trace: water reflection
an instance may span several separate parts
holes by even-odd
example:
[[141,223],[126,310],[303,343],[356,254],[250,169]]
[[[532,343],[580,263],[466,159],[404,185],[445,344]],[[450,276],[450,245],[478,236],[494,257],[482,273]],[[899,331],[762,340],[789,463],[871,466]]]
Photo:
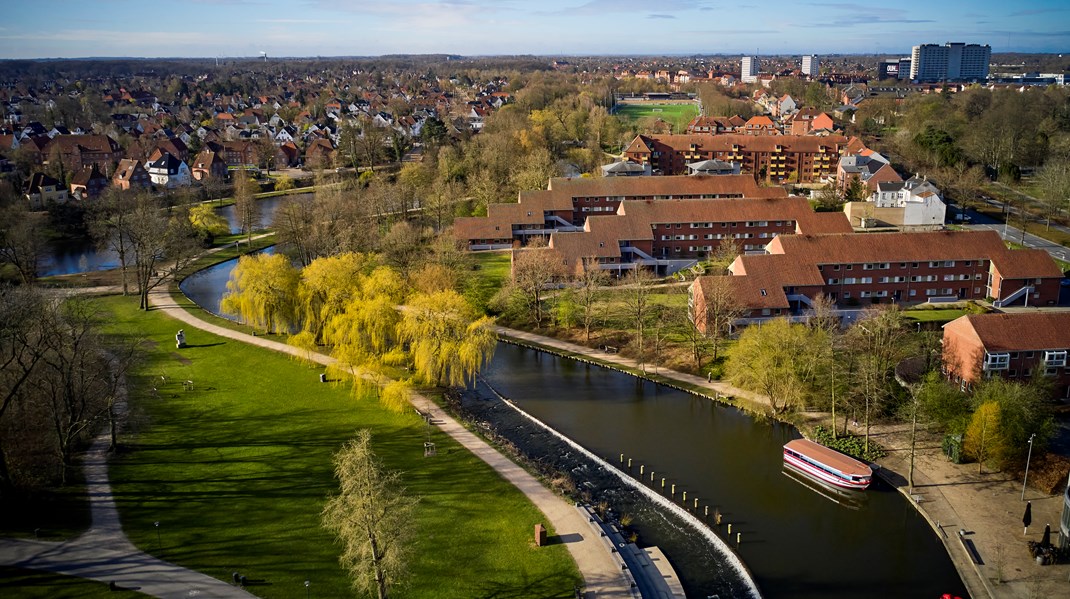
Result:
[[[183,280],[180,284],[180,290],[193,301],[203,308],[214,314],[233,319],[236,315],[224,313],[220,307],[223,295],[228,291],[226,286],[231,274],[239,259],[235,258],[215,265],[197,272]],[[260,251],[266,254],[274,254],[276,247],[272,246]]]

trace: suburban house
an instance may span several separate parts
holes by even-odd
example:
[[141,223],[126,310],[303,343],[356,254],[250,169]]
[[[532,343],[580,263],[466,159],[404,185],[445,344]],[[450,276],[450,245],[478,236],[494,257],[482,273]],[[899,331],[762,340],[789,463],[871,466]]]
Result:
[[687,125],[686,134],[708,134],[712,135],[741,132],[747,122],[737,115],[731,117],[709,116],[700,116],[696,117]]
[[46,162],[56,158],[61,159],[68,171],[79,171],[96,163],[105,172],[109,171],[123,156],[122,148],[116,141],[105,135],[59,135],[48,142],[43,151],[43,155]]
[[147,188],[152,184],[148,173],[142,165],[141,161],[133,159],[122,159],[119,163],[115,173],[112,178],[112,184],[118,188],[123,190]]
[[85,200],[98,198],[109,183],[109,179],[101,173],[96,164],[91,166],[84,168],[73,176],[70,184],[70,196],[75,199],[81,200]]
[[623,160],[604,165],[601,168],[603,177],[624,177],[647,176],[652,174],[649,164],[643,165],[627,160]]
[[41,172],[33,173],[27,183],[24,194],[28,201],[31,210],[42,210],[52,203],[63,203],[67,201],[68,197],[67,189],[57,180]]
[[867,186],[870,192],[876,192],[878,184],[882,182],[901,182],[902,178],[891,165],[889,160],[878,153],[863,147],[858,153],[848,154],[839,159],[836,169],[836,178],[837,188],[842,191],[848,190],[854,179],[860,181]]
[[963,316],[943,326],[943,369],[949,379],[958,383],[964,391],[980,379],[997,376],[1013,380],[1026,381],[1039,376],[1053,377],[1056,397],[1070,398],[1070,364],[1067,357],[1070,352],[1070,312],[1058,311],[1036,311],[1038,312],[974,314]]
[[729,269],[731,274],[720,277],[699,277],[690,289],[697,315],[704,312],[704,294],[715,285],[727,285],[738,303],[748,310],[743,321],[757,321],[779,316],[803,316],[815,299],[824,294],[843,310],[856,309],[879,303],[910,304],[991,298],[995,306],[1052,306],[1058,302],[1062,273],[1048,254],[1041,250],[1009,250],[995,231],[939,231],[910,233],[865,233],[776,236],[766,247],[766,255],[739,255]]
[[187,186],[191,184],[191,176],[189,167],[183,161],[168,153],[164,153],[159,159],[148,164],[147,169],[150,179],[154,185],[170,188],[181,186]]
[[318,138],[309,143],[305,151],[305,155],[304,164],[311,168],[325,168],[333,164],[335,153],[335,148],[329,139],[323,138]]
[[761,115],[757,115],[746,121],[742,132],[746,135],[778,135],[780,133],[775,124],[769,116]]
[[655,174],[672,175],[683,174],[688,163],[712,159],[740,164],[741,172],[762,180],[773,182],[792,182],[809,183],[827,180],[835,175],[837,163],[846,146],[847,138],[842,136],[750,135],[638,135],[624,151],[625,158],[641,164],[650,164]]
[[946,206],[941,197],[939,189],[931,182],[926,179],[915,176],[905,181],[882,181],[877,184],[877,189],[866,202],[849,202],[845,204],[844,210],[853,226],[863,228],[890,226],[905,228],[942,226],[946,216]]
[[195,181],[205,181],[210,179],[217,180],[225,180],[228,173],[228,166],[226,161],[221,157],[219,152],[214,151],[208,148],[204,148],[194,159],[191,171],[191,175]]
[[550,178],[547,190],[521,191],[517,203],[489,204],[487,217],[461,217],[454,220],[454,236],[465,243],[469,250],[503,249],[526,244],[530,237],[546,238],[556,231],[579,231],[589,215],[614,214],[624,200],[717,199],[753,199],[787,197],[784,188],[760,188],[751,176],[704,176],[571,178]]

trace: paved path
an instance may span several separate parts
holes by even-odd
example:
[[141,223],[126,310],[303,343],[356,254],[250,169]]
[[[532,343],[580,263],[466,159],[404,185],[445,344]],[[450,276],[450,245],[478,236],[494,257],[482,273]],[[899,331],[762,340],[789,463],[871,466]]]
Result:
[[[137,549],[124,534],[107,475],[110,432],[106,430],[96,437],[84,460],[84,469],[91,514],[91,528],[77,538],[63,542],[52,542],[16,539],[0,539],[0,564],[114,583],[122,588],[135,590],[162,599],[175,599],[201,596],[226,599],[248,599],[254,596],[241,589],[209,576],[155,558]],[[125,397],[116,402],[116,410],[125,415]]]
[[[619,598],[632,597],[629,583],[618,568],[607,550],[591,532],[589,525],[571,503],[551,492],[535,478],[461,425],[432,402],[414,393],[411,402],[425,413],[429,412],[433,422],[444,432],[496,470],[500,475],[519,489],[543,512],[554,532],[559,536],[579,539],[565,543],[584,578],[587,598]],[[159,290],[150,293],[150,304],[168,315],[193,327],[223,337],[311,360],[325,366],[334,363],[334,359],[323,354],[309,352],[278,342],[246,334],[206,322],[176,304],[167,292]]]

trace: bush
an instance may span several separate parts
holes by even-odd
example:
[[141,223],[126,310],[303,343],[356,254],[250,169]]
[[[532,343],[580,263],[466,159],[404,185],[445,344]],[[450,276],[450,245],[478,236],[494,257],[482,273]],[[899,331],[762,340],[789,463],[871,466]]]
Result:
[[817,426],[811,432],[811,440],[825,446],[841,452],[866,462],[873,462],[886,456],[886,451],[877,443],[870,441],[868,453],[865,449],[865,440],[863,436],[852,435],[835,438],[831,430],[821,426]]

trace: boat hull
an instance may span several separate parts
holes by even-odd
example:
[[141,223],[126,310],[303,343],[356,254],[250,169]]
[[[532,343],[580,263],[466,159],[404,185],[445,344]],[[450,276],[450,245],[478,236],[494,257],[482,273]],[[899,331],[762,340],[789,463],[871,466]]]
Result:
[[870,484],[870,478],[860,482],[854,482],[845,480],[814,466],[807,462],[785,452],[784,457],[784,462],[797,470],[823,483],[832,485],[838,488],[858,490],[865,490]]

